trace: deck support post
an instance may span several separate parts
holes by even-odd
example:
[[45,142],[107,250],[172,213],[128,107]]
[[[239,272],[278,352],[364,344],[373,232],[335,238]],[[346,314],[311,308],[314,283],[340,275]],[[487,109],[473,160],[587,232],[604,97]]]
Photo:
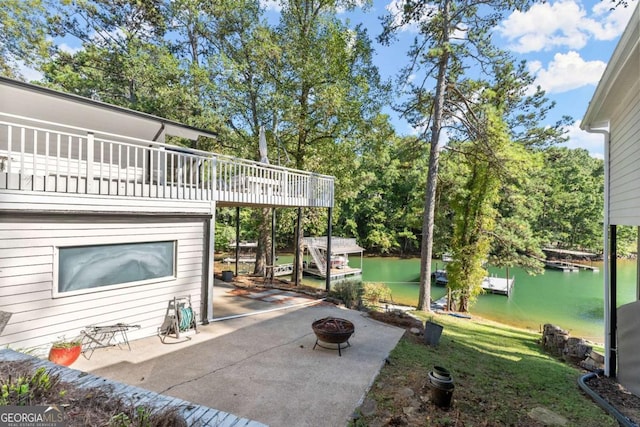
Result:
[[239,254],[240,232],[240,207],[236,207],[236,211],[235,238],[236,242],[235,249],[235,275],[237,278],[238,274]]
[[[276,211],[275,207],[272,208],[271,227],[271,260],[270,265],[274,268],[276,264]],[[273,275],[273,269],[272,272]]]
[[302,208],[298,206],[297,211],[297,216],[295,230],[295,239],[294,274],[294,282],[296,286],[300,286],[300,278],[302,274],[300,270],[300,266],[301,262],[300,257],[300,243],[302,239],[301,230]]
[[205,312],[202,316],[202,320],[203,324],[208,324],[213,318],[213,297],[214,275],[214,259],[215,237],[215,223],[216,201],[211,201],[211,209],[212,213],[211,217],[206,219],[205,230],[206,234],[205,243],[205,247],[204,262],[206,262],[205,272],[206,276],[204,291],[205,304],[204,305]]
[[332,228],[332,208],[330,207],[328,208],[327,231],[326,256],[326,267],[325,288],[328,293],[331,289],[331,250]]
[[617,377],[617,344],[616,340],[617,318],[617,225],[609,225],[609,242],[610,252],[609,256],[610,276],[610,285],[608,290],[609,296],[608,309],[610,318],[609,325],[609,330],[604,332],[609,334],[609,341],[610,339],[608,366],[609,377]]
[[[636,259],[636,300],[640,300],[640,273],[640,260],[640,256],[637,256]],[[638,226],[637,229],[637,254],[640,254],[640,241],[640,226]]]

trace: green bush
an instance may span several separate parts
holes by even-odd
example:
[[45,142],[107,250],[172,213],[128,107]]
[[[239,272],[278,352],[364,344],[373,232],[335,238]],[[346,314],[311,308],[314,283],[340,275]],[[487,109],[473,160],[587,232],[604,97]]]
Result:
[[51,377],[46,371],[44,367],[39,367],[33,375],[19,373],[16,375],[10,375],[6,378],[0,378],[0,406],[5,406],[9,405],[18,406],[23,406],[32,405],[34,401],[39,401],[41,396],[45,396],[58,384],[59,380],[57,376]]
[[377,305],[381,301],[392,301],[392,295],[391,291],[389,287],[382,283],[365,283],[363,287],[363,299],[370,305]]
[[360,307],[363,293],[363,283],[361,279],[349,279],[336,283],[333,287],[330,293],[330,296],[342,300],[345,306],[348,308]]

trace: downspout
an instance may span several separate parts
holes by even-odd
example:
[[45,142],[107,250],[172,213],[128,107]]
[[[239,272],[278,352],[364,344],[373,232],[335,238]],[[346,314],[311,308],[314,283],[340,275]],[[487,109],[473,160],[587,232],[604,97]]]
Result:
[[[612,314],[612,310],[616,309],[611,307],[611,294],[610,267],[609,258],[610,254],[609,241],[609,196],[610,174],[609,164],[610,126],[608,120],[604,125],[596,127],[587,126],[585,130],[590,133],[598,133],[604,135],[604,202],[603,225],[603,244],[604,296],[604,318],[605,340],[605,367],[604,372],[606,376],[610,376],[612,364],[617,362],[612,347],[612,342],[615,338],[614,334],[616,326],[613,321]],[[615,366],[613,370],[615,373]]]

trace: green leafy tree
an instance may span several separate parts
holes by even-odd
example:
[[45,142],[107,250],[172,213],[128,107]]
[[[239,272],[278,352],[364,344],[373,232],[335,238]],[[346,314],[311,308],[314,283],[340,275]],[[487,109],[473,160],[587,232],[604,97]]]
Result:
[[476,119],[481,128],[476,127],[474,132],[477,139],[456,145],[455,149],[461,153],[461,173],[466,177],[464,185],[455,196],[453,205],[455,213],[454,229],[452,242],[453,260],[447,266],[449,289],[459,311],[468,311],[469,306],[482,291],[482,280],[488,274],[482,265],[488,257],[495,226],[495,218],[497,214],[495,207],[498,201],[501,181],[500,172],[507,162],[513,161],[513,154],[509,152],[515,148],[509,138],[508,130],[502,118],[502,112],[486,104]]
[[47,38],[46,24],[47,12],[43,0],[4,0],[0,8],[0,74],[8,77],[21,78],[20,66],[37,66],[42,59],[49,56],[52,44]]
[[[380,82],[377,70],[373,64],[371,43],[365,31],[361,27],[350,28],[335,16],[339,9],[350,10],[357,2],[334,0],[291,0],[282,2],[281,20],[276,29],[277,42],[282,52],[272,65],[278,99],[273,105],[280,113],[276,132],[283,148],[290,154],[291,166],[300,169],[311,169],[319,172],[334,173],[335,168],[353,161],[357,144],[354,138],[362,136],[363,130],[377,115],[384,97],[384,89]],[[296,231],[296,239],[300,242],[302,238],[302,221]],[[301,257],[300,262],[296,267],[297,278],[302,278]]]
[[565,147],[549,148],[544,153],[545,168],[541,177],[545,183],[540,199],[544,206],[538,218],[536,229],[543,231],[544,243],[572,249],[600,250],[602,245],[603,198],[604,184],[604,165],[602,160],[591,157],[585,149],[569,149]]
[[503,1],[477,1],[463,2],[455,0],[444,0],[433,3],[407,0],[399,13],[386,15],[384,22],[384,30],[380,38],[381,42],[390,43],[401,27],[415,24],[420,30],[409,52],[409,65],[405,67],[400,76],[401,80],[408,82],[404,87],[409,100],[398,108],[416,127],[426,129],[424,136],[429,142],[429,165],[424,203],[422,234],[420,291],[418,309],[430,310],[430,275],[433,246],[434,224],[440,149],[442,137],[441,132],[444,124],[455,119],[450,113],[450,89],[467,72],[481,72],[504,56],[491,45],[491,30],[500,20],[504,14],[514,9],[524,9],[531,3],[527,0]]

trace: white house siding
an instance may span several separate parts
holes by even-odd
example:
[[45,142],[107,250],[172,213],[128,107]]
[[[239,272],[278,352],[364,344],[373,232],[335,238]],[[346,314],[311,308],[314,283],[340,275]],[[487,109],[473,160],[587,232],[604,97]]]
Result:
[[610,170],[610,224],[621,225],[636,225],[640,223],[640,192],[638,192],[638,185],[640,179],[640,88],[638,84],[630,89],[628,98],[620,100],[620,109],[612,116],[611,124],[609,170]]
[[185,213],[207,215],[213,214],[213,202],[175,199],[122,197],[60,193],[44,193],[35,191],[1,190],[0,195],[0,210],[11,211],[40,212],[44,211],[102,213],[108,212],[121,213],[131,212],[148,213]]
[[[201,300],[205,271],[205,250],[208,240],[206,233],[207,218],[182,217],[79,215],[17,215],[0,213],[0,311],[13,313],[0,338],[0,348],[9,345],[15,349],[47,348],[49,343],[60,336],[73,337],[88,325],[124,323],[141,325],[141,329],[129,333],[130,339],[154,335],[164,319],[168,303],[174,296],[189,295],[200,319],[205,301]],[[67,246],[144,242],[151,241],[177,241],[175,278],[154,280],[146,284],[61,297],[54,297],[55,247]]]

